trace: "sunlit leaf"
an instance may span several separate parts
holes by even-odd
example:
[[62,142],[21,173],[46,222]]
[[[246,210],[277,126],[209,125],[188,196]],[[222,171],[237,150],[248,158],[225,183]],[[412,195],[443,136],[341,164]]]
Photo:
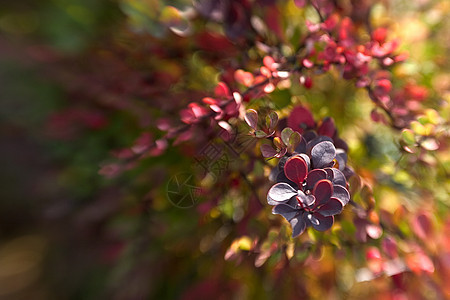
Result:
[[255,130],[257,129],[258,119],[258,115],[257,111],[253,109],[248,109],[245,115],[245,120],[248,125]]

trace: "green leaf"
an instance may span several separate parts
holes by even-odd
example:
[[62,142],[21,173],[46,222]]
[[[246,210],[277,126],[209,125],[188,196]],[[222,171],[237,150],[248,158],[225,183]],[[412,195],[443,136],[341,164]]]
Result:
[[287,127],[286,128],[285,127],[281,133],[281,139],[285,145],[289,145],[289,140],[291,136],[294,132],[291,128]]
[[297,132],[293,132],[289,138],[288,151],[292,152],[290,153],[294,152],[294,151],[297,146],[301,141],[301,135]]
[[410,126],[411,126],[412,131],[416,134],[421,135],[426,135],[427,131],[424,125],[420,123],[417,121],[412,121]]
[[418,115],[417,120],[420,124],[425,125],[429,123],[429,119],[426,116],[422,115],[423,116],[419,116]]
[[427,109],[425,112],[426,115],[429,121],[429,123],[436,125],[439,124],[440,118],[439,114],[436,110],[432,109]]
[[162,10],[159,17],[159,22],[163,24],[169,28],[176,34],[178,34],[183,35],[189,28],[189,23],[185,16],[176,8],[172,6],[167,6],[162,9]]
[[277,89],[271,93],[270,96],[274,104],[277,108],[277,109],[281,109],[285,107],[290,104],[291,104],[291,98],[292,96],[290,90],[286,89],[282,90]]
[[267,136],[266,132],[265,132],[261,130],[256,130],[255,133],[255,137],[259,138],[263,138]]
[[415,143],[415,135],[413,131],[409,129],[404,129],[401,134],[403,141],[408,145],[414,145]]

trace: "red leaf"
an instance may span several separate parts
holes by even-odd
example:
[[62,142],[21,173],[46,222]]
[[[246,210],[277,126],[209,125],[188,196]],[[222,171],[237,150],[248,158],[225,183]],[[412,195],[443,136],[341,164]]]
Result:
[[231,93],[227,85],[223,82],[219,82],[216,87],[215,90],[215,95],[219,97],[227,98],[231,97]]
[[228,56],[233,55],[236,49],[232,43],[224,36],[215,32],[208,32],[206,31],[199,34],[196,38],[196,42],[199,47],[200,48],[209,52],[219,52],[227,55]]
[[336,132],[336,128],[334,122],[335,121],[331,118],[327,117],[328,118],[325,118],[320,126],[317,131],[319,135],[328,136],[328,137],[333,138]]
[[314,128],[315,126],[315,122],[313,117],[310,111],[306,108],[302,106],[296,106],[292,111],[287,121],[287,125],[294,130],[300,132],[298,133],[303,133],[305,129],[310,128]]
[[265,67],[266,66],[269,70],[274,71],[276,70],[276,64],[273,58],[269,56],[265,56],[263,59],[263,63]]
[[235,71],[234,76],[235,80],[239,83],[243,84],[243,85],[248,87],[252,85],[254,80],[254,79],[253,75],[249,72],[244,71],[244,70],[239,69]]
[[373,31],[372,35],[372,39],[377,42],[381,44],[383,44],[386,40],[387,35],[387,31],[386,28],[377,28],[377,29]]
[[218,101],[217,100],[210,97],[206,97],[202,99],[203,103],[210,105],[217,105],[218,103]]
[[432,236],[433,232],[433,225],[430,216],[426,213],[420,213],[420,214],[414,217],[412,221],[412,228],[414,232],[420,239],[425,240],[426,240]]
[[305,88],[310,89],[312,88],[313,84],[313,82],[311,77],[306,77],[305,80],[304,84]]
[[303,61],[302,62],[304,67],[309,68],[313,67],[314,65],[312,61],[308,59],[303,59]]
[[406,263],[413,273],[419,274],[423,272],[432,273],[433,273],[435,269],[434,265],[432,261],[428,256],[423,253],[423,250],[419,249],[417,249],[415,253],[411,253],[406,259]]
[[331,181],[325,179],[317,182],[314,188],[312,193],[316,198],[316,205],[321,205],[327,203],[330,199],[333,194],[333,187]]
[[387,237],[382,240],[382,248],[383,250],[389,257],[394,258],[398,257],[397,245],[396,241],[392,238],[391,237]]
[[277,6],[273,5],[273,6],[267,8],[265,15],[264,20],[267,26],[270,30],[271,31],[275,33],[280,40],[283,40],[283,31],[280,25],[281,23],[282,25],[282,16]]
[[304,180],[305,179],[308,172],[308,168],[306,163],[301,157],[297,156],[294,156],[289,159],[286,162],[284,167],[284,171],[287,178],[294,182],[298,184],[301,184]]

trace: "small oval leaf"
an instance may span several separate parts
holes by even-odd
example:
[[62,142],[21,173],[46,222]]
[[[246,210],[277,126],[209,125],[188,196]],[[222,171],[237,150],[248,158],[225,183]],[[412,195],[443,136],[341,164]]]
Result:
[[314,169],[315,168],[320,168],[324,167],[328,165],[332,162],[336,155],[336,150],[332,142],[327,141],[323,141],[315,145],[311,150],[311,156]]
[[298,144],[300,144],[302,138],[300,134],[297,132],[293,132],[289,138],[288,149],[290,153],[294,152]]
[[325,179],[323,180],[318,181],[314,187],[312,194],[316,197],[317,203],[317,205],[322,205],[328,202],[330,199],[333,193],[333,186],[330,180]]
[[409,129],[404,129],[401,134],[403,141],[408,145],[414,145],[415,143],[415,135],[413,131]]
[[302,234],[305,231],[306,227],[306,223],[304,219],[304,215],[302,212],[300,215],[290,220],[290,222],[292,229],[292,236],[293,238],[298,236]]
[[291,128],[287,127],[283,129],[281,133],[281,138],[283,142],[287,145],[289,145],[289,141],[290,137],[294,132]]
[[261,145],[260,149],[263,156],[263,157],[267,158],[274,157],[277,153],[277,151],[276,150],[272,148],[273,147],[267,144],[262,144],[264,145]]
[[253,109],[248,109],[246,113],[244,118],[245,118],[246,123],[252,128],[255,130],[256,130],[258,121],[258,115],[257,111]]
[[308,168],[306,162],[299,156],[293,156],[286,161],[284,168],[284,170],[286,177],[295,183],[300,185],[304,180],[306,177],[308,170]]
[[280,138],[279,137],[275,137],[273,140],[273,142],[275,146],[277,149],[281,149],[285,147],[284,146]]
[[256,130],[255,133],[254,132],[256,138],[265,138],[267,135],[264,131],[260,130]]
[[278,119],[279,119],[278,115],[275,111],[271,111],[268,116],[266,122],[270,132],[273,131],[278,123]]
[[286,202],[291,198],[297,195],[297,190],[290,186],[289,184],[285,183],[278,183],[271,187],[271,188],[268,193],[267,198],[268,202],[271,206],[272,204],[275,200],[275,205],[278,204]]

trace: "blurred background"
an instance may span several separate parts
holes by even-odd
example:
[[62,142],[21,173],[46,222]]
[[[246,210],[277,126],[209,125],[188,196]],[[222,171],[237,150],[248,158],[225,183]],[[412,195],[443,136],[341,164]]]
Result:
[[108,270],[109,260],[121,246],[113,236],[104,236],[101,224],[104,216],[117,209],[120,193],[108,185],[98,173],[100,163],[109,156],[109,151],[121,143],[127,143],[131,139],[116,133],[125,121],[119,116],[109,124],[100,108],[91,107],[86,96],[77,93],[77,87],[68,88],[66,83],[71,81],[65,74],[71,72],[62,68],[65,61],[76,61],[80,65],[88,63],[82,56],[101,43],[125,18],[114,1],[0,1],[0,178],[0,299],[97,299],[98,293],[105,290],[105,277],[113,277]]
[[[159,137],[153,120],[162,113],[173,114],[187,103],[186,97],[199,99],[207,89],[211,90],[236,50],[228,40],[205,38],[206,44],[196,37],[201,49],[194,52],[190,38],[177,38],[171,33],[164,34],[149,11],[160,1],[104,0],[0,1],[0,299],[207,299],[211,296],[272,299],[278,290],[286,291],[289,282],[281,283],[270,276],[275,264],[256,269],[248,262],[237,272],[235,263],[224,261],[223,255],[233,239],[228,234],[234,226],[213,214],[206,205],[190,209],[179,209],[168,203],[164,193],[169,176],[194,163],[188,156],[192,149],[172,149],[161,158],[150,157],[122,176],[111,178],[99,175],[100,168],[111,159],[113,150],[129,147],[148,130],[152,139]],[[410,76],[431,91],[431,101],[450,100],[450,2],[428,0],[404,1],[380,1],[371,12],[375,23],[389,25],[402,42],[402,49],[410,51],[410,59],[398,72],[398,76]],[[332,114],[350,145],[355,165],[364,165],[370,173],[383,163],[392,163],[394,144],[384,139],[390,135],[375,125],[364,124],[372,105],[369,100],[347,85],[326,78],[317,81],[317,92],[307,94],[319,117]],[[330,262],[324,262],[321,271],[313,271],[311,277],[322,275],[331,270]],[[207,220],[212,224],[210,228],[202,228],[203,210],[208,210]],[[448,207],[448,194],[443,190],[441,195],[444,210]],[[215,214],[227,215],[226,201]],[[292,19],[288,4],[279,9]],[[354,129],[362,125],[368,130],[366,136]],[[344,110],[341,99],[352,95]],[[349,291],[344,282],[338,282],[339,289]],[[327,108],[320,108],[334,94]],[[215,49],[211,41],[223,43]],[[336,277],[329,275],[331,287]],[[352,118],[352,124],[346,125],[348,118]]]

